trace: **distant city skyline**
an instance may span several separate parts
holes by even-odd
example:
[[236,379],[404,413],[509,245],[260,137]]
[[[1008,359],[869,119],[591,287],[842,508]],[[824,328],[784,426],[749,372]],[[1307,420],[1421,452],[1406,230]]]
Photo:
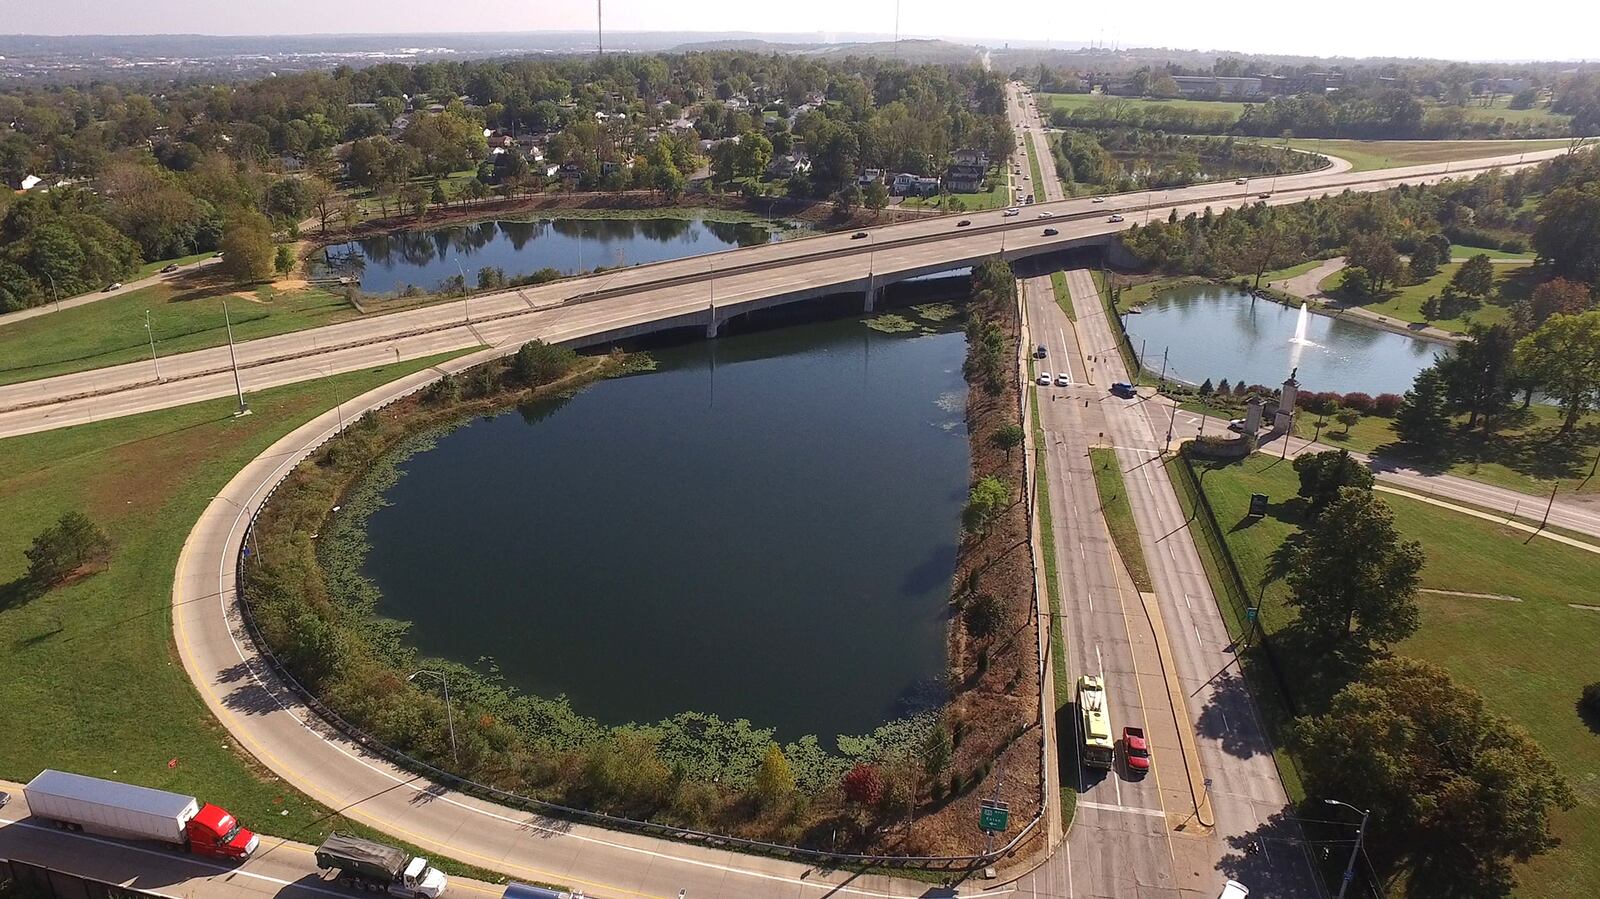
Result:
[[[1249,0],[1223,6],[1156,0],[1140,3],[1135,16],[1121,4],[1070,5],[1054,0],[1020,0],[1005,7],[1006,15],[959,0],[898,0],[901,36],[942,35],[954,40],[998,46],[1007,41],[1040,41],[1321,56],[1386,56],[1481,60],[1600,60],[1600,4],[1587,0],[1555,0],[1523,7],[1464,0],[1443,7],[1413,3],[1352,0],[1332,7]],[[596,5],[590,0],[551,3],[522,0],[486,0],[446,8],[419,0],[346,0],[340,5],[304,0],[233,3],[163,0],[110,5],[101,0],[6,0],[5,30],[15,34],[202,34],[227,35],[593,31]],[[829,31],[894,33],[897,0],[809,0],[802,14],[791,4],[714,0],[669,4],[653,0],[605,0],[606,30],[804,33],[829,41]]]

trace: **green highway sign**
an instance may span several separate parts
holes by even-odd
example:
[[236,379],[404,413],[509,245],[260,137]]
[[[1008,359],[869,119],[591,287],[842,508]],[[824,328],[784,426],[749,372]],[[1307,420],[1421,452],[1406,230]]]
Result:
[[1003,832],[1007,829],[1009,821],[1009,811],[1007,803],[985,800],[981,806],[979,819],[980,829],[987,833]]

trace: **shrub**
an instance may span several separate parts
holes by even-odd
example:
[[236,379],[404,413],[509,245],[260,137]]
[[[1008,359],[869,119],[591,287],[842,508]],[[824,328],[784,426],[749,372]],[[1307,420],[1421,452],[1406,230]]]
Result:
[[1594,682],[1587,685],[1583,688],[1580,701],[1581,708],[1593,718],[1600,719],[1600,682]]
[[1340,405],[1346,408],[1353,409],[1363,414],[1372,414],[1377,403],[1372,396],[1363,392],[1352,392],[1344,394]]
[[1300,407],[1320,415],[1331,413],[1338,402],[1339,394],[1332,392],[1310,392],[1299,394],[1297,401]]
[[877,804],[882,797],[884,789],[884,781],[881,773],[876,766],[865,763],[857,763],[844,777],[841,782],[841,787],[848,800],[862,806],[872,806]]
[[72,511],[66,513],[53,525],[38,535],[24,554],[29,561],[27,577],[32,584],[41,588],[56,585],[86,565],[104,563],[110,555],[110,541],[104,532],[82,513]]
[[966,609],[964,616],[968,631],[974,636],[981,638],[989,636],[998,631],[1004,623],[1004,610],[1000,601],[994,596],[985,594],[977,597]]
[[1391,418],[1396,414],[1403,401],[1403,397],[1393,393],[1383,393],[1374,398],[1372,414],[1382,417]]

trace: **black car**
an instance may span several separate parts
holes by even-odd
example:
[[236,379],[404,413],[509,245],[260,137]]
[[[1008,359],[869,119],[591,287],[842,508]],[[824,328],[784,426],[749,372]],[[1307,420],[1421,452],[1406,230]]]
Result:
[[1044,228],[1043,231],[1043,236],[1049,237],[1050,236],[1057,236],[1059,232],[1057,229],[1051,228]]
[[963,219],[957,222],[957,227],[965,227],[971,224],[970,220]]
[[178,271],[179,267],[175,262],[160,269],[160,273],[172,273]]
[[854,233],[851,237],[852,240],[857,239],[862,239],[868,236],[867,232],[859,231]]

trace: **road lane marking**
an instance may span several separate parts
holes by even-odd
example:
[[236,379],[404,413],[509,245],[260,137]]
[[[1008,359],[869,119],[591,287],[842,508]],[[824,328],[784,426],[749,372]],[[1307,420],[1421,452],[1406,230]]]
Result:
[[1098,810],[1130,814],[1165,819],[1166,815],[1165,811],[1123,805],[1120,802],[1116,804],[1102,803],[1081,799],[1077,802],[1077,806],[1090,808]]

